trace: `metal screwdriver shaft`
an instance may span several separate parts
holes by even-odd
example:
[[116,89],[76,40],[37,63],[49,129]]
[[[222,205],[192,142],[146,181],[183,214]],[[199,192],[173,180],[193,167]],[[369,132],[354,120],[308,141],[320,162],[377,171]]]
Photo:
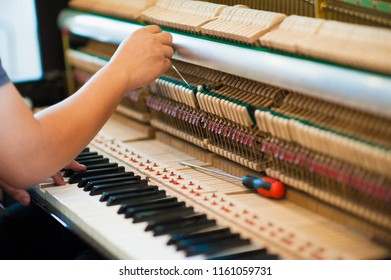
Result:
[[186,80],[181,74],[176,67],[172,64],[172,67],[179,76],[185,83],[188,87],[192,88],[188,82]]
[[244,186],[250,189],[256,190],[259,194],[263,196],[278,199],[282,199],[285,195],[285,188],[284,184],[272,178],[264,176],[264,177],[245,176],[241,178],[224,172],[214,170],[196,165],[185,162],[180,162],[180,164],[214,173],[238,180],[240,180]]
[[236,176],[223,172],[206,168],[196,165],[185,162],[180,162],[180,164],[188,166],[199,169],[203,170],[217,174],[229,177],[235,179],[240,180],[241,182],[242,178]]

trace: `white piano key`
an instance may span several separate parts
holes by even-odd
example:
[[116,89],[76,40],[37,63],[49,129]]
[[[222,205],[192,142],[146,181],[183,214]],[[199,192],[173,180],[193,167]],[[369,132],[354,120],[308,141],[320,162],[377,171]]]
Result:
[[103,244],[110,244],[104,248],[110,251],[110,254],[117,258],[124,259],[187,259],[183,252],[178,252],[174,246],[166,246],[169,237],[168,235],[155,237],[152,232],[145,232],[147,222],[134,224],[131,219],[125,219],[124,215],[119,215],[117,212],[120,206],[106,206],[106,204],[99,201],[100,196],[92,196],[77,187],[75,184],[58,187],[52,187],[45,189],[47,201],[54,206],[74,224],[85,232],[89,237],[94,239],[94,243]]

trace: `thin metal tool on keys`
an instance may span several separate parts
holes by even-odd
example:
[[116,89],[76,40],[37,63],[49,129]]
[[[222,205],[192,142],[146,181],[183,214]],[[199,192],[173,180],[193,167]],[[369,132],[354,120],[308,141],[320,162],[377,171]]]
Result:
[[180,164],[214,173],[238,180],[240,180],[244,186],[250,189],[253,189],[258,192],[262,196],[271,198],[280,199],[284,197],[286,192],[284,184],[277,180],[269,177],[264,176],[260,177],[249,176],[245,176],[241,178],[224,172],[211,169],[192,164],[185,162],[180,162]]
[[181,74],[176,67],[172,64],[172,67],[179,76],[185,83],[188,87],[192,88],[188,82],[186,80]]

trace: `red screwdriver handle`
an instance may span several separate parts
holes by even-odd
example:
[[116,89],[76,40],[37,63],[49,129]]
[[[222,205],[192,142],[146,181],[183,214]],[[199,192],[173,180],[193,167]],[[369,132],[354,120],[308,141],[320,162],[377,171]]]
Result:
[[244,176],[242,179],[242,184],[248,188],[256,190],[262,196],[276,199],[280,199],[284,197],[285,195],[286,190],[285,189],[285,185],[279,181],[269,177],[264,177],[260,178],[251,176]]
[[273,198],[278,199],[284,198],[286,191],[285,185],[281,182],[275,179],[268,177],[263,177],[262,179],[267,182],[271,184],[271,186],[269,190],[266,190],[261,188],[257,189],[258,193],[259,193],[264,196]]

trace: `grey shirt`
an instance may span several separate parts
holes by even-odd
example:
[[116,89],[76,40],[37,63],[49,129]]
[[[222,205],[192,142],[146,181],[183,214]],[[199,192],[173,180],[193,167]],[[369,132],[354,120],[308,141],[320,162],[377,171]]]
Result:
[[9,82],[10,80],[7,74],[3,68],[1,64],[1,59],[0,62],[0,86],[2,86]]

